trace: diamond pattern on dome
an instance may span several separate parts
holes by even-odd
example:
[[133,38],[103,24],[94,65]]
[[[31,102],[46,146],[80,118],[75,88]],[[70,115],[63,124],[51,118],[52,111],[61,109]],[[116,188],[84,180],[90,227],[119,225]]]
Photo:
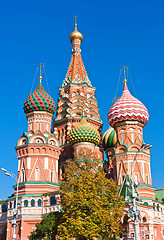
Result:
[[128,86],[124,86],[124,90],[121,96],[111,107],[108,113],[108,122],[112,128],[115,124],[128,120],[137,121],[142,123],[142,124],[146,125],[149,119],[149,115],[148,111],[142,102],[132,96],[127,87]]
[[100,135],[98,131],[98,130],[93,127],[89,125],[85,118],[82,118],[82,119],[78,126],[75,127],[69,132],[68,137],[68,142],[73,145],[74,144],[80,142],[90,142],[96,144],[94,145],[98,145],[98,144],[100,140]]
[[55,110],[55,103],[53,99],[44,89],[41,83],[39,83],[39,84],[35,90],[29,96],[25,101],[24,106],[24,111],[26,114],[35,111],[44,111],[48,112],[52,114],[54,114]]

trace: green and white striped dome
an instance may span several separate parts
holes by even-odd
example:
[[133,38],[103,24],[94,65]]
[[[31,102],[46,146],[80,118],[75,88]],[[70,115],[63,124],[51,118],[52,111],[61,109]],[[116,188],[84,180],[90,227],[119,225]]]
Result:
[[115,132],[114,128],[110,127],[107,131],[105,131],[102,137],[103,145],[103,146],[105,150],[108,148],[114,147],[117,142],[116,130]]

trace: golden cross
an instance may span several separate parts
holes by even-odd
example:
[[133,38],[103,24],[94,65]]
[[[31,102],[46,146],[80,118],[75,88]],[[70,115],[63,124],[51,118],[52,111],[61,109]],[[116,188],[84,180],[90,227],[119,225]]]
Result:
[[124,70],[124,81],[123,81],[126,86],[127,79],[126,81],[126,76],[125,69],[129,67],[125,67],[125,66],[121,69],[119,70]]
[[115,97],[111,100],[114,102],[118,99]]
[[74,18],[75,20],[75,24],[77,24],[77,17],[79,16],[75,16]]
[[40,65],[36,67],[40,67],[40,77],[41,75],[41,66],[42,66],[46,63],[40,63]]

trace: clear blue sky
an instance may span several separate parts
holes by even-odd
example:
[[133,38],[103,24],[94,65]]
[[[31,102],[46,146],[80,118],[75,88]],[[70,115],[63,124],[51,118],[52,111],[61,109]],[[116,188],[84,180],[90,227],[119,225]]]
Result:
[[[69,34],[73,31],[74,25],[73,17],[78,14],[78,28],[82,33],[84,37],[82,44],[82,57],[89,77],[93,86],[97,87],[96,94],[101,116],[104,123],[103,132],[108,128],[107,117],[107,113],[111,105],[116,92],[120,69],[125,65],[129,67],[130,74],[134,85],[135,92],[129,77],[128,81],[128,85],[130,92],[145,104],[150,114],[150,120],[144,130],[144,136],[145,142],[153,145],[151,162],[153,183],[154,186],[164,186],[164,179],[163,175],[164,169],[163,141],[164,131],[163,125],[164,115],[164,102],[163,98],[164,78],[164,4],[164,0],[104,0],[98,1],[94,0],[72,1],[36,0],[22,1],[9,1],[1,1],[0,12],[0,68],[1,90],[0,98],[1,106],[1,123],[0,127],[1,137],[0,147],[1,145],[0,167],[4,167],[17,174],[17,156],[14,148],[18,139],[27,128],[27,124],[26,117],[23,111],[23,106],[25,98],[29,95],[32,85],[37,66],[42,62],[46,63],[45,67],[51,95],[57,103],[58,91],[57,87],[60,87],[67,71],[71,58],[71,45],[69,41]],[[16,182],[0,172],[0,196],[3,200],[13,193],[12,185]],[[123,88],[122,78],[118,89],[117,98],[121,95]],[[48,92],[47,85],[43,74],[43,85]],[[35,81],[33,90],[37,85],[37,81]]]

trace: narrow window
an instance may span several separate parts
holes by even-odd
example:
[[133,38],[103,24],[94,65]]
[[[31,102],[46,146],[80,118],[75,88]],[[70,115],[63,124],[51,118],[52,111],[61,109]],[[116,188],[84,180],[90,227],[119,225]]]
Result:
[[38,130],[41,131],[41,126],[39,122],[38,125]]
[[41,207],[41,203],[42,203],[41,199],[38,199],[38,207]]
[[51,171],[50,177],[50,181],[53,182],[53,171]]
[[157,204],[157,211],[159,211],[159,204]]
[[22,173],[22,182],[25,182],[25,172],[23,168]]
[[35,207],[35,200],[33,198],[31,201],[31,207]]
[[28,200],[24,200],[24,207],[28,207]]
[[56,205],[56,201],[55,196],[51,196],[53,197],[50,197],[50,205]]

